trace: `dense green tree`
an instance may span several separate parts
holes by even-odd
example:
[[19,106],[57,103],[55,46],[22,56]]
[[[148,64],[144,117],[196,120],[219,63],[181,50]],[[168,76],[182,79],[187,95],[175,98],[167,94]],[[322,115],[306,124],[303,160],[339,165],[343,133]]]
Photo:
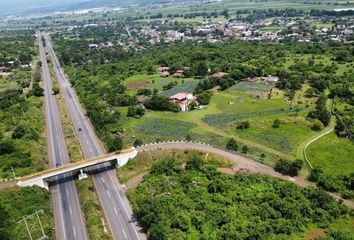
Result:
[[229,139],[226,145],[226,149],[234,151],[238,151],[238,145],[235,139],[234,138],[230,138],[232,139]]
[[12,138],[15,139],[22,138],[25,134],[26,132],[24,127],[20,125],[19,125],[13,130],[12,134]]
[[303,161],[301,160],[290,161],[288,160],[280,159],[276,164],[274,168],[276,171],[286,175],[295,176],[297,176],[303,165]]
[[108,141],[108,145],[107,143],[108,147],[107,145],[109,151],[112,152],[121,150],[123,147],[123,139],[119,136],[113,136],[115,137],[111,137]]

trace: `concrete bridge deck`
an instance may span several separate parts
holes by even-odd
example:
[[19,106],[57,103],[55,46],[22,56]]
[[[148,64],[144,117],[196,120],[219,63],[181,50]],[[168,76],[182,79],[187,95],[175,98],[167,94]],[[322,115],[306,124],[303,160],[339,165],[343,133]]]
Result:
[[96,158],[81,161],[74,163],[70,163],[54,168],[49,169],[29,175],[20,178],[20,179],[17,183],[18,186],[31,186],[36,185],[48,189],[48,184],[46,180],[50,178],[58,176],[94,166],[105,163],[114,161],[119,166],[126,164],[129,160],[135,158],[139,152],[134,148],[123,150],[118,153],[109,154]]

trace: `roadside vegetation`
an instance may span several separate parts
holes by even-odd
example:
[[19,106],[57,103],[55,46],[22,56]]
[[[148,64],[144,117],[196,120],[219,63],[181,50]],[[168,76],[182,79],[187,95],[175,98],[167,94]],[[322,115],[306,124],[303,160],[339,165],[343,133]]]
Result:
[[[41,227],[38,221],[37,215],[31,216],[32,215],[39,211],[38,216],[42,224],[45,235],[50,239],[55,239],[53,216],[51,205],[50,193],[46,190],[36,187],[30,187],[20,188],[17,187],[8,189],[1,190],[0,195],[0,239],[5,240],[30,239],[25,224],[27,223],[29,228],[31,229],[32,239],[38,239],[43,236],[42,234]],[[26,218],[26,222],[18,222]]]
[[0,65],[2,69],[0,75],[0,80],[3,84],[0,91],[0,178],[14,178],[13,170],[17,177],[45,169],[47,165],[45,136],[44,134],[43,93],[41,86],[41,67],[40,62],[33,61],[33,69],[29,64],[35,56],[34,43],[34,37],[25,36],[15,36],[17,37],[1,38],[0,41],[1,48],[0,59]]
[[216,239],[232,239],[236,238],[241,239],[296,239],[295,235],[302,235],[310,229],[321,229],[323,239],[349,239],[353,238],[353,232],[333,227],[342,220],[347,224],[352,220],[353,212],[341,204],[336,202],[335,199],[322,190],[311,187],[307,188],[302,188],[291,183],[267,176],[241,173],[231,176],[217,172],[215,168],[206,166],[201,158],[195,156],[184,160],[185,164],[181,164],[181,160],[173,157],[163,159],[152,166],[149,174],[145,176],[143,182],[136,188],[128,191],[134,210],[142,225],[152,239],[179,239],[186,238],[201,239],[206,236]]
[[193,156],[197,156],[205,161],[205,164],[210,167],[220,168],[228,168],[232,167],[232,163],[229,161],[219,156],[215,155],[192,150],[162,150],[158,151],[148,151],[139,153],[137,157],[131,160],[125,165],[117,170],[118,176],[121,183],[130,183],[134,186],[137,186],[143,178],[142,177],[149,172],[151,166],[161,159],[167,158],[172,156],[178,159],[182,159],[182,164],[185,163],[183,159],[188,159]]

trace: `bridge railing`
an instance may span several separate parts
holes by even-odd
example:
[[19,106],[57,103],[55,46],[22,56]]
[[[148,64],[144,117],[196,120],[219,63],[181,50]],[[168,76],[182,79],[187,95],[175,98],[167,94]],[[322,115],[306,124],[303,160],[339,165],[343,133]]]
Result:
[[49,169],[39,172],[28,175],[20,178],[21,181],[25,181],[31,179],[43,176],[43,175],[47,175],[54,174],[58,172],[64,171],[67,169],[74,168],[80,168],[80,166],[84,165],[89,164],[92,162],[99,162],[108,159],[111,157],[113,158],[107,161],[113,160],[117,158],[121,155],[127,154],[128,153],[132,153],[134,150],[134,148],[130,148],[132,149],[128,149],[122,150],[118,152],[105,155],[95,158],[88,159],[84,160],[74,163],[69,163],[59,167]]

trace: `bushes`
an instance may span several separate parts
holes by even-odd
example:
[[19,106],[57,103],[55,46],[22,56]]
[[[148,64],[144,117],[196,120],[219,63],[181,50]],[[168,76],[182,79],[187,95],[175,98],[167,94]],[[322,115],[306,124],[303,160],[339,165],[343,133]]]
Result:
[[316,168],[312,169],[310,175],[308,176],[308,180],[317,183],[317,186],[322,187],[324,190],[332,192],[337,192],[341,194],[343,198],[348,199],[354,199],[354,173],[347,175],[332,176],[325,174],[321,168],[319,167],[314,167]]
[[226,145],[226,149],[234,151],[238,151],[238,145],[235,139],[231,138],[231,140],[230,138]]
[[107,141],[107,143],[108,151],[112,152],[121,150],[123,147],[123,141],[121,137],[119,136],[115,136],[111,138]]
[[179,106],[168,98],[167,97],[154,95],[150,100],[145,103],[145,107],[149,109],[161,111],[167,111],[178,112],[179,110]]
[[327,106],[326,101],[327,103],[327,98],[326,96],[322,94],[322,96],[321,94],[316,102],[316,109],[313,111],[309,112],[308,117],[312,118],[316,118],[322,122],[324,126],[328,126],[331,120],[331,113],[327,110]]
[[251,126],[250,125],[249,121],[243,121],[239,123],[237,127],[237,129],[243,129],[241,130],[247,129]]
[[278,119],[274,120],[272,127],[275,128],[279,128],[281,124],[281,120],[277,118]]
[[142,116],[145,114],[145,109],[143,107],[139,106],[133,106],[128,108],[127,117],[133,117],[137,115]]
[[143,143],[140,139],[139,139],[137,139],[135,140],[133,145],[135,146],[133,147],[138,147],[144,144]]
[[25,135],[25,131],[24,127],[23,127],[19,125],[19,126],[16,127],[12,133],[12,137],[13,139],[17,139],[21,138]]
[[212,96],[212,92],[210,91],[205,91],[201,93],[196,95],[198,103],[202,105],[208,105],[210,101]]
[[319,131],[323,129],[324,126],[322,122],[318,120],[315,120],[311,128],[311,129],[315,131]]
[[286,160],[280,159],[276,164],[274,168],[274,170],[281,173],[285,175],[293,176],[297,176],[303,165],[303,161],[301,160],[295,160],[294,162]]
[[214,169],[205,167],[202,159],[195,157],[188,160],[184,168],[182,162],[175,159],[165,159],[154,164],[149,174],[145,175],[143,182],[128,194],[133,204],[133,209],[141,224],[149,234],[149,239],[153,240],[160,239],[206,239],[212,234],[215,239],[268,239],[269,235],[273,239],[290,239],[293,233],[303,231],[310,225],[327,225],[341,217],[345,217],[348,212],[347,208],[336,202],[334,198],[322,190],[311,188],[302,188],[291,183],[267,176],[240,173],[233,176],[219,173]]
[[15,151],[15,149],[14,145],[12,141],[4,141],[4,140],[0,142],[0,155],[7,154],[9,154]]
[[153,92],[149,89],[138,89],[137,91],[137,95],[141,95],[150,96],[152,93]]

